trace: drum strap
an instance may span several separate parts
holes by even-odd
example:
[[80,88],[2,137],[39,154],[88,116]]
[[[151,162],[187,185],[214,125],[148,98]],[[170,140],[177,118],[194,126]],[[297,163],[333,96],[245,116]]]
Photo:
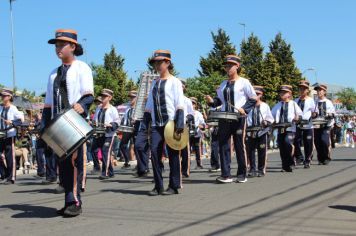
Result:
[[56,102],[56,113],[58,114],[62,113],[70,108],[69,100],[68,99],[67,84],[66,80],[67,72],[70,66],[66,65],[61,65],[57,70],[57,75],[54,82],[54,94]]

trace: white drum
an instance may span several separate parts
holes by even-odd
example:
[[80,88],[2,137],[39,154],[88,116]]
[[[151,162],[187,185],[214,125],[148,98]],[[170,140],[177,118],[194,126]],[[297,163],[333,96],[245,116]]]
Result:
[[41,137],[45,142],[54,152],[60,158],[65,158],[70,155],[80,147],[93,133],[93,128],[89,125],[85,119],[80,116],[77,112],[71,109],[55,118],[50,123],[45,129],[41,136]]

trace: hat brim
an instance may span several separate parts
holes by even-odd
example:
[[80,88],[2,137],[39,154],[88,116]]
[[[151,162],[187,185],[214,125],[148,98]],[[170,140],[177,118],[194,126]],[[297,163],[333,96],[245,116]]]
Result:
[[1,92],[0,95],[5,96],[11,96],[12,98],[13,94],[5,92]]
[[109,96],[111,97],[114,96],[108,93],[100,93],[101,96]]
[[72,43],[77,44],[79,43],[75,40],[67,37],[57,37],[59,38],[51,39],[48,41],[48,44],[54,44],[59,41],[71,42]]
[[310,87],[306,84],[302,84],[298,85],[298,87],[302,87],[310,89],[308,88]]
[[171,58],[162,56],[157,56],[159,57],[155,57],[151,59],[150,59],[149,63],[152,64],[156,61],[161,61],[166,60],[171,61]]
[[232,60],[228,60],[224,62],[224,66],[226,64],[228,64],[240,65],[240,63]]
[[292,91],[287,89],[281,89],[277,92],[281,93],[279,92],[288,92],[292,93]]
[[314,87],[314,90],[318,90],[321,89],[325,91],[326,91],[326,89],[320,86],[316,86],[318,87]]

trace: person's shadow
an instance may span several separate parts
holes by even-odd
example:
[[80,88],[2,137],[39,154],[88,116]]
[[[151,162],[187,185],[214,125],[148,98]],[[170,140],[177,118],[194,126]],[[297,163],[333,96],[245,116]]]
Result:
[[57,217],[56,209],[54,208],[45,207],[41,206],[36,206],[24,204],[12,204],[8,205],[1,205],[0,208],[10,209],[16,211],[23,211],[10,216],[13,218],[50,218]]
[[356,206],[340,205],[332,205],[334,206],[329,206],[329,208],[337,209],[342,210],[350,211],[352,212],[356,212]]

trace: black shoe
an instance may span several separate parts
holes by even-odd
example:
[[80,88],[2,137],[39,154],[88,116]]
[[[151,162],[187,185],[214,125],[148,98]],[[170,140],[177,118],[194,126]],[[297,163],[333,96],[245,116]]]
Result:
[[282,172],[293,172],[293,169],[291,168],[285,168],[287,169],[282,169],[281,173]]
[[7,182],[7,179],[2,179],[0,183],[1,184],[5,184],[3,183]]
[[265,175],[265,173],[261,171],[259,171],[257,175],[257,177],[264,177]]
[[101,180],[106,180],[110,178],[109,176],[104,176],[100,175],[99,178]]
[[162,195],[163,191],[162,189],[158,190],[155,188],[149,192],[148,193],[149,196],[155,196]]
[[6,185],[10,185],[15,183],[15,181],[13,180],[7,180],[1,184]]
[[197,170],[200,169],[204,169],[202,165],[198,165],[194,168]]
[[66,207],[65,207],[61,208],[61,209],[56,211],[57,215],[63,216],[65,211]]
[[82,209],[80,205],[79,206],[75,204],[73,204],[71,205],[66,208],[65,208],[64,212],[64,216],[74,217],[80,215],[82,213]]
[[182,174],[182,178],[185,179],[185,178],[189,178],[189,175],[185,174]]
[[302,165],[303,163],[303,159],[297,159],[296,162],[297,165]]
[[168,196],[169,195],[179,194],[179,193],[178,189],[174,189],[169,187],[167,190],[162,193],[162,195]]
[[149,172],[147,171],[142,173],[137,173],[139,172],[134,173],[134,177],[138,178],[142,178],[147,177]]
[[256,171],[252,171],[248,173],[247,176],[247,177],[252,178],[257,177],[257,175]]
[[46,185],[56,184],[57,183],[56,179],[45,179],[47,180],[43,180],[41,183],[41,184]]
[[304,169],[310,169],[310,164],[304,164]]
[[122,169],[128,169],[132,166],[130,164],[126,163],[122,166]]
[[221,169],[219,168],[211,168],[210,167],[209,172],[213,173],[221,171]]
[[324,161],[323,165],[328,165],[329,164],[331,160],[328,159]]

